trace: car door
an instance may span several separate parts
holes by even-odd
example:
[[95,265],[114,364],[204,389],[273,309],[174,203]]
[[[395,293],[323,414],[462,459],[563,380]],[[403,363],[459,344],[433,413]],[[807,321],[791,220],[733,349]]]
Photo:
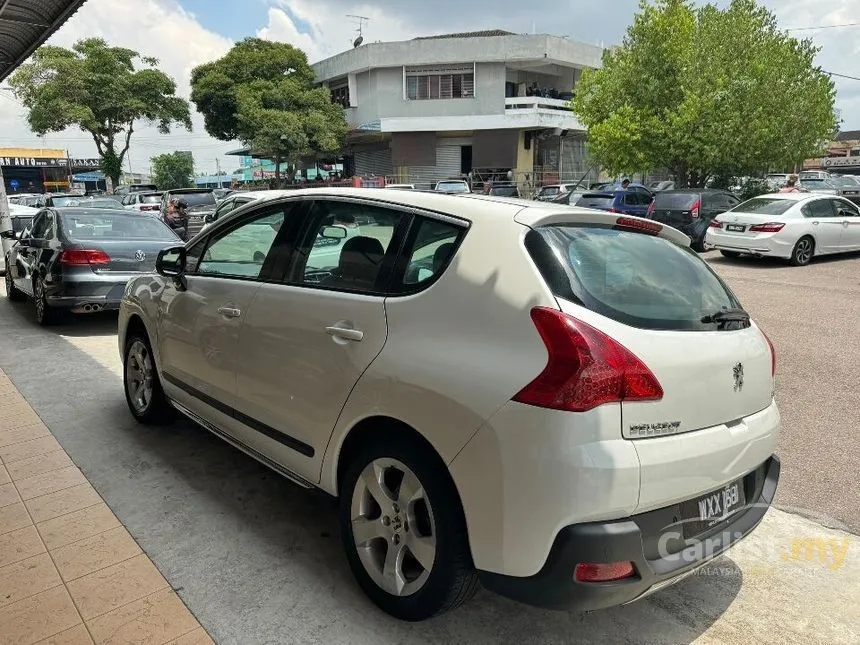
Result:
[[16,287],[29,295],[33,296],[33,278],[38,275],[41,256],[47,242],[45,238],[51,225],[51,216],[49,211],[42,211],[36,215],[31,225],[16,246],[13,274],[13,281]]
[[853,251],[860,250],[860,209],[854,204],[846,200],[834,200],[834,204],[837,214],[837,219],[842,223],[842,231],[839,246],[841,251]]
[[839,251],[842,233],[842,220],[837,218],[833,200],[829,198],[813,199],[802,207],[802,211],[805,217],[809,219],[816,244],[816,252],[821,253],[831,253]]
[[245,360],[239,352],[238,343],[240,331],[261,281],[270,277],[275,266],[282,237],[289,228],[283,226],[288,207],[272,206],[262,210],[254,211],[225,227],[220,227],[190,247],[187,253],[186,272],[181,281],[167,284],[159,302],[158,354],[165,388],[169,396],[205,419],[219,426],[230,428],[236,392],[236,366]]
[[239,346],[243,361],[237,371],[237,409],[258,430],[255,448],[300,476],[313,482],[318,481],[322,457],[338,416],[359,377],[381,351],[387,336],[385,297],[388,277],[393,267],[396,253],[411,217],[408,212],[348,198],[326,198],[312,202],[305,231],[280,283],[262,284],[244,324]]

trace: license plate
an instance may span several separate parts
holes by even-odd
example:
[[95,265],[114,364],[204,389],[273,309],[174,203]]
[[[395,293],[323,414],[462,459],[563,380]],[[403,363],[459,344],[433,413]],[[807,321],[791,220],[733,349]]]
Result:
[[744,232],[746,229],[746,227],[742,225],[732,224],[728,224],[726,225],[726,229],[727,231],[738,232]]
[[849,190],[845,190],[844,192],[843,190],[843,195],[849,195],[853,196],[860,195],[860,191]]
[[745,506],[746,502],[743,484],[743,480],[739,479],[716,491],[711,492],[696,499],[682,503],[681,508],[684,521],[684,537],[692,537],[725,520],[731,515]]

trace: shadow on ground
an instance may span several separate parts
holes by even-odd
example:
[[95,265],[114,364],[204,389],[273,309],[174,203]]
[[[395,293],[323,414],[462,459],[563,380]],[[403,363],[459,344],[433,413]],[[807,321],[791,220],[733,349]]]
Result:
[[[400,623],[380,613],[364,597],[353,582],[340,547],[335,502],[326,495],[300,489],[193,424],[181,421],[163,429],[138,426],[127,412],[119,378],[62,337],[70,328],[42,329],[21,319],[23,313],[5,303],[0,304],[0,334],[15,341],[0,344],[0,366],[12,379],[77,464],[218,643],[246,645],[292,643],[586,643],[685,644],[694,641],[720,617],[736,598],[742,583],[742,572],[726,557],[714,563],[709,575],[695,576],[634,605],[588,614],[543,611],[523,606],[482,591],[462,609],[422,624]],[[79,335],[105,333],[106,322],[95,318],[74,323]]]

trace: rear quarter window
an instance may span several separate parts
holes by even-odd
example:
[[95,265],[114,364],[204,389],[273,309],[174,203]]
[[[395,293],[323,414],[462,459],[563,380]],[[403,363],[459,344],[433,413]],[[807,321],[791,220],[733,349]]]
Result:
[[557,296],[577,303],[595,312],[627,325],[644,329],[690,331],[714,330],[714,325],[701,322],[702,317],[725,308],[739,308],[740,304],[726,285],[695,252],[659,237],[598,226],[553,225],[535,229],[526,236],[526,246],[548,285]]

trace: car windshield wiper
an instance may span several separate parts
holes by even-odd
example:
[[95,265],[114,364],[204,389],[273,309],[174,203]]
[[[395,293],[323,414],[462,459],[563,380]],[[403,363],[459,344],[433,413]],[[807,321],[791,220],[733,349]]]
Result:
[[705,315],[701,318],[701,322],[707,324],[712,323],[735,322],[748,322],[750,319],[750,314],[744,310],[739,308],[725,308],[712,314]]

